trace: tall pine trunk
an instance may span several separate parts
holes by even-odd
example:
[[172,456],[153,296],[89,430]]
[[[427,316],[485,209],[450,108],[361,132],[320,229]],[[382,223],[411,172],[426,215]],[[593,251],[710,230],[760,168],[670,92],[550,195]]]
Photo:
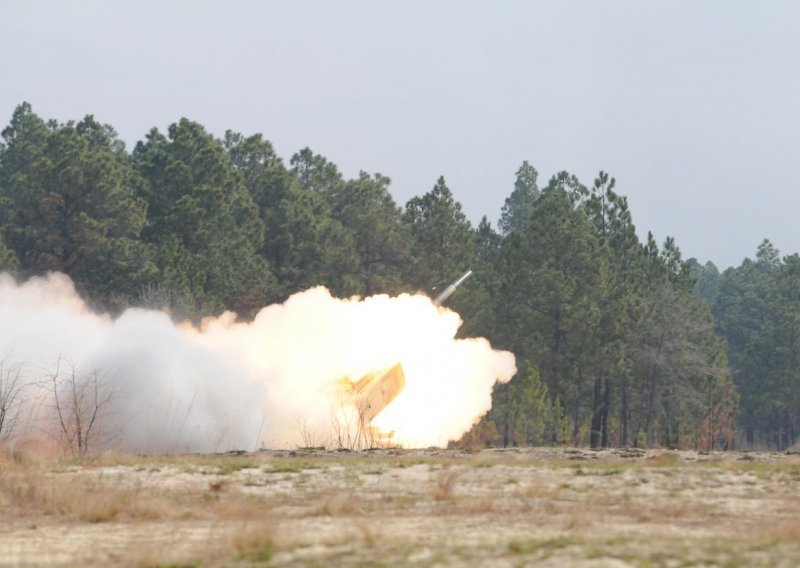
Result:
[[628,430],[629,424],[629,407],[627,383],[627,378],[623,378],[621,388],[621,444],[623,447],[629,445],[629,434]]
[[590,447],[595,448],[600,446],[601,440],[601,434],[603,411],[603,378],[597,377],[594,382],[594,390],[593,397],[591,429],[590,438]]
[[611,385],[609,379],[605,377],[604,381],[603,402],[601,417],[602,419],[602,438],[601,443],[603,447],[609,447],[609,416],[611,392]]

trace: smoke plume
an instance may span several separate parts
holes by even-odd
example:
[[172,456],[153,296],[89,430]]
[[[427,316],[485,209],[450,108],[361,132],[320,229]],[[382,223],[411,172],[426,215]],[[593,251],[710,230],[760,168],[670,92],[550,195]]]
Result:
[[232,313],[204,320],[199,328],[174,324],[164,312],[131,308],[116,319],[91,311],[77,294],[70,278],[58,273],[17,284],[10,276],[0,274],[0,354],[5,370],[18,369],[25,386],[19,395],[14,436],[44,437],[55,428],[52,386],[73,376],[82,381],[92,378],[108,396],[95,440],[129,451],[163,452],[295,447],[299,445],[335,445],[345,422],[352,419],[341,389],[366,373],[402,363],[407,387],[372,423],[383,432],[395,432],[392,441],[406,446],[440,446],[462,435],[490,407],[492,385],[509,380],[516,371],[513,354],[492,349],[485,339],[454,339],[462,320],[455,312],[435,306],[425,295],[378,296],[337,300],[322,286],[295,294],[284,303],[263,308],[251,323],[236,322]]

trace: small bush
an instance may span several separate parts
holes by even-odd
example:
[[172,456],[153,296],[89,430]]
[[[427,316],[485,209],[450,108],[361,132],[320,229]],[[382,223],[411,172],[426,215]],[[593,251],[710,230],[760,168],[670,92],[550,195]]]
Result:
[[275,549],[275,536],[273,527],[269,525],[253,527],[244,530],[233,539],[233,546],[238,558],[252,562],[266,562],[271,559]]
[[682,461],[680,457],[677,453],[672,453],[666,452],[647,458],[646,461],[647,465],[651,467],[673,467],[679,465]]
[[459,478],[465,474],[463,470],[446,469],[446,470],[441,471],[437,478],[437,483],[434,496],[437,501],[452,501],[455,497],[455,485]]

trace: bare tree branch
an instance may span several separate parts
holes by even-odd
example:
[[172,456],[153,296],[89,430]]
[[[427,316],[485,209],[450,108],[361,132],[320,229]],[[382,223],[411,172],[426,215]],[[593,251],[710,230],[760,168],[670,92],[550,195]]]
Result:
[[[109,409],[113,397],[115,393],[101,371],[95,368],[85,376],[80,374],[77,365],[73,362],[68,362],[69,370],[62,374],[63,357],[59,356],[54,373],[49,373],[48,385],[53,397],[53,404],[58,421],[58,432],[57,436],[65,450],[78,454],[87,454],[90,450],[90,444],[103,424],[103,419]],[[101,430],[109,441],[115,437],[113,432]]]
[[0,438],[4,439],[8,439],[11,435],[17,422],[19,414],[19,410],[23,402],[21,395],[27,385],[22,380],[22,375],[23,363],[13,363],[9,362],[10,356],[9,354],[0,361]]

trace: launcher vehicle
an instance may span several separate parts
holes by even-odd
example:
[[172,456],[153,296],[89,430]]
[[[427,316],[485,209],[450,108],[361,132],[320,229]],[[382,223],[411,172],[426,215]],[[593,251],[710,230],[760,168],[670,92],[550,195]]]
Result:
[[[406,383],[402,365],[398,362],[387,369],[369,373],[352,385],[351,395],[353,403],[357,409],[362,429],[366,431],[370,426],[371,421],[391,403],[403,389]],[[466,279],[471,275],[473,271],[469,270],[458,279],[450,285],[434,299],[433,304],[440,307]]]

